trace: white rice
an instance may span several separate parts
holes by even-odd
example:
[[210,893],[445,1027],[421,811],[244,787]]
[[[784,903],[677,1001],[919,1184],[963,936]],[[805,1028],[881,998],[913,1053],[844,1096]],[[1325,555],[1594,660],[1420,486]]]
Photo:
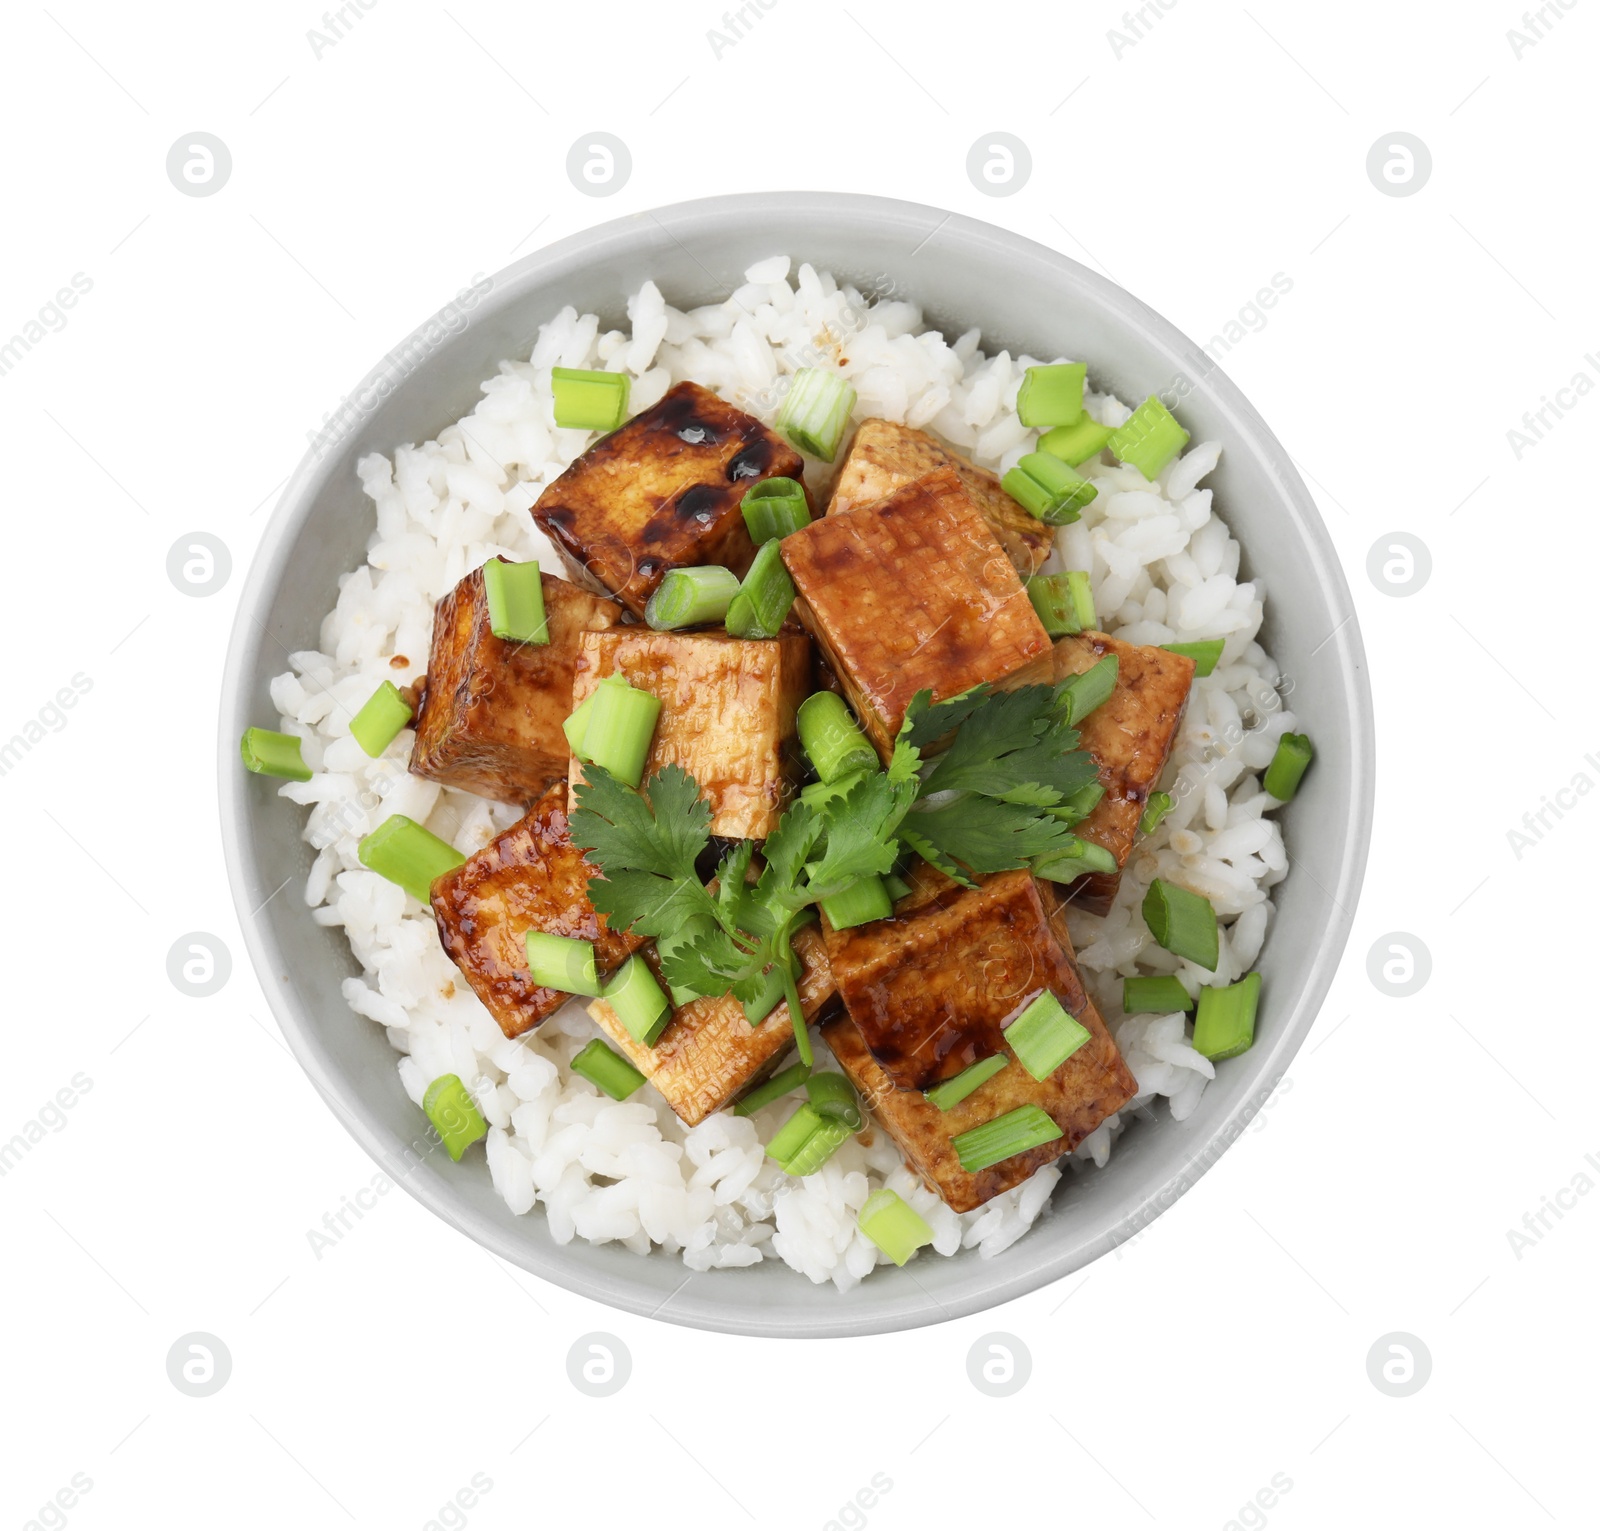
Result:
[[[297,653],[270,689],[285,730],[299,736],[314,777],[280,792],[309,809],[304,836],[318,851],[304,894],[317,922],[342,928],[364,973],[343,985],[351,1009],[386,1028],[406,1091],[419,1103],[428,1080],[451,1071],[468,1082],[489,1124],[488,1172],[513,1213],[542,1206],[555,1240],[619,1241],[642,1255],[658,1247],[697,1271],[777,1259],[844,1292],[887,1259],[856,1230],[855,1214],[873,1188],[890,1185],[933,1225],[937,1256],[973,1247],[990,1257],[1014,1243],[1046,1208],[1062,1167],[1052,1166],[972,1214],[956,1215],[915,1179],[881,1129],[851,1140],[815,1175],[793,1182],[763,1156],[762,1144],[794,1107],[788,1098],[745,1120],[725,1111],[688,1130],[651,1086],[618,1104],[569,1071],[571,1055],[598,1031],[577,1001],[516,1042],[507,1040],[441,950],[430,913],[358,862],[357,841],[393,812],[408,814],[470,855],[520,816],[517,810],[408,775],[409,729],[375,762],[349,737],[350,718],[382,679],[408,683],[426,670],[434,602],[493,554],[561,566],[527,513],[541,491],[591,443],[591,434],[554,427],[549,382],[552,365],[628,372],[634,411],[654,404],[672,384],[691,378],[772,422],[790,374],[803,365],[835,365],[858,389],[857,419],[879,416],[931,429],[984,466],[1003,472],[1035,444],[1013,407],[1026,367],[1051,358],[983,354],[975,329],[949,344],[908,301],[872,301],[828,275],[780,256],[758,262],[728,301],[682,313],[649,282],[627,303],[631,329],[601,332],[598,317],[564,309],[542,327],[529,360],[504,361],[473,412],[426,443],[363,459],[357,469],[377,515],[366,564],[342,577],[339,600],[322,624],[319,650]],[[1164,1096],[1178,1121],[1192,1113],[1214,1068],[1189,1045],[1185,1015],[1124,1017],[1119,1004],[1122,975],[1176,973],[1191,991],[1241,976],[1259,953],[1288,859],[1259,776],[1294,717],[1278,692],[1278,668],[1256,640],[1264,610],[1258,581],[1239,582],[1240,550],[1199,483],[1218,463],[1219,444],[1199,442],[1151,483],[1125,465],[1086,466],[1100,493],[1077,524],[1061,529],[1050,567],[1090,570],[1102,627],[1133,643],[1226,639],[1215,674],[1197,682],[1167,776],[1178,805],[1133,856],[1109,916],[1071,915],[1085,977],[1139,1084],[1138,1112]],[[1208,896],[1223,922],[1219,968],[1212,976],[1156,947],[1137,911],[1150,881],[1159,874]],[[1113,1117],[1065,1165],[1105,1165],[1122,1121]],[[1102,423],[1119,424],[1130,412],[1121,399],[1089,392],[1088,409]],[[810,463],[807,478],[820,490],[832,470]]]

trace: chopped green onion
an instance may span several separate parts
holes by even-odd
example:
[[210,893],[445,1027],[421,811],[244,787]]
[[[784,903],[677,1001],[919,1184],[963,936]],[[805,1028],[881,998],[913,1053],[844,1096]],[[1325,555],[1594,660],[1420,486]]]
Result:
[[393,814],[359,842],[357,849],[359,859],[366,867],[398,885],[424,905],[429,905],[432,884],[439,877],[463,864],[466,858],[452,846],[405,815]]
[[881,876],[869,875],[862,877],[835,895],[820,900],[820,905],[834,930],[844,930],[892,915],[892,900]]
[[[591,692],[575,709],[563,723],[563,730],[572,753],[580,759],[587,759],[584,748],[588,724],[595,702],[595,693]],[[624,675],[618,671],[601,678],[600,686],[628,684]]]
[[596,1038],[590,1041],[571,1061],[571,1070],[594,1084],[613,1099],[624,1100],[646,1082],[646,1076],[625,1058]]
[[715,564],[672,569],[666,573],[649,599],[645,612],[645,621],[654,631],[671,631],[723,620],[734,597],[741,587],[738,577],[724,567]]
[[[829,782],[820,781],[812,783],[803,788],[799,794],[799,800],[816,811],[820,811],[826,803],[848,795],[857,783],[866,778],[869,772],[862,768]],[[874,766],[877,759],[874,754]]]
[[303,761],[300,738],[292,735],[253,727],[245,730],[241,737],[240,747],[243,764],[253,773],[271,775],[299,781],[309,781],[313,774]]
[[[656,950],[665,972],[668,960],[680,950],[691,947],[713,929],[713,921],[709,915],[693,915],[674,931],[656,939]],[[703,997],[695,990],[678,987],[669,983],[669,992],[674,1006],[681,1007]]]
[[1062,1128],[1038,1105],[1029,1104],[1015,1109],[989,1122],[954,1137],[952,1143],[964,1171],[974,1173],[1012,1157],[1063,1137]]
[[1166,650],[1194,660],[1196,678],[1203,678],[1211,675],[1214,671],[1224,648],[1224,639],[1207,640],[1161,645]]
[[1065,577],[1079,631],[1085,631],[1095,628],[1097,620],[1089,572],[1073,570],[1066,572]]
[[1046,433],[1038,443],[1040,449],[1060,458],[1075,468],[1100,455],[1115,431],[1114,427],[1104,426],[1086,416],[1073,424],[1060,426]]
[[1083,417],[1086,364],[1074,363],[1028,367],[1017,397],[1016,408],[1021,423],[1027,427],[1070,426]]
[[1106,788],[1098,780],[1087,784],[1070,795],[1060,804],[1045,811],[1053,817],[1070,826],[1079,823],[1091,814],[1105,795]]
[[615,430],[627,418],[631,381],[625,373],[556,367],[552,369],[552,390],[554,398],[554,418],[557,427],[606,431]]
[[1064,1008],[1054,994],[1047,990],[1037,996],[1002,1032],[1007,1043],[1023,1068],[1038,1082],[1047,1079],[1069,1058],[1090,1040],[1090,1032]]
[[858,397],[855,388],[834,372],[819,368],[802,368],[795,374],[776,421],[777,428],[800,451],[832,463]]
[[1137,468],[1147,480],[1154,480],[1163,467],[1177,454],[1190,439],[1189,433],[1177,422],[1158,398],[1152,395],[1134,411],[1127,421],[1113,432],[1107,444],[1118,459]]
[[604,989],[597,972],[595,948],[591,942],[536,930],[525,932],[524,943],[530,977],[537,986],[571,994],[599,997]]
[[1218,958],[1218,932],[1215,911],[1207,900],[1187,889],[1158,878],[1151,883],[1142,904],[1142,915],[1159,946],[1214,973]]
[[1293,798],[1303,777],[1313,758],[1314,752],[1308,735],[1285,733],[1280,739],[1264,778],[1264,789],[1273,797],[1286,802]]
[[843,699],[836,692],[820,691],[807,698],[797,710],[797,725],[801,745],[824,783],[834,783],[849,774],[864,770],[877,770],[879,763],[877,753],[855,720]]
[[1049,575],[1036,575],[1026,580],[1026,588],[1035,612],[1048,635],[1053,638],[1077,634],[1083,630],[1078,601],[1071,587],[1073,575],[1068,572]]
[[941,1111],[947,1111],[973,1093],[991,1078],[1003,1070],[1010,1061],[1002,1052],[982,1059],[951,1078],[925,1091],[925,1098]]
[[1057,848],[1033,859],[1031,868],[1035,876],[1059,883],[1069,883],[1084,875],[1113,875],[1118,869],[1115,855],[1095,842],[1074,836]]
[[602,995],[631,1037],[645,1046],[653,1046],[672,1018],[672,1007],[642,955],[634,952],[604,987]]
[[1029,513],[1049,525],[1063,525],[1078,521],[1082,508],[1097,497],[1097,489],[1059,458],[1049,453],[1035,452],[1024,456],[1002,479],[1002,488]]
[[782,560],[780,543],[774,539],[762,544],[744,579],[728,605],[725,615],[725,626],[730,635],[741,638],[768,639],[778,635],[795,599],[795,586]]
[[848,1079],[842,1073],[830,1072],[813,1073],[805,1084],[810,1105],[825,1119],[843,1122],[853,1131],[859,1130],[862,1124],[862,1114],[854,1091]]
[[933,1242],[933,1231],[925,1219],[891,1189],[884,1187],[870,1194],[862,1206],[857,1222],[861,1232],[901,1268],[917,1250]]
[[1194,1049],[1213,1062],[1240,1055],[1252,1045],[1261,983],[1260,972],[1253,972],[1232,986],[1203,988],[1200,993],[1193,1040]]
[[789,978],[798,978],[798,960],[792,961],[790,971],[787,977],[782,963],[774,962],[769,966],[763,976],[763,989],[754,999],[742,1002],[743,1010],[748,1023],[753,1027],[761,1024],[786,997]]
[[1068,723],[1075,725],[1110,698],[1115,688],[1119,672],[1119,661],[1116,655],[1109,653],[1088,670],[1076,676],[1059,689],[1064,704]]
[[793,1091],[805,1082],[810,1073],[809,1065],[797,1062],[746,1093],[733,1107],[734,1115],[748,1117],[772,1102]]
[[496,557],[489,560],[482,566],[491,633],[498,638],[525,644],[547,645],[551,639],[544,605],[541,570],[537,562],[509,563]]
[[777,1131],[767,1145],[766,1154],[784,1167],[823,1123],[823,1117],[808,1103],[802,1103]]
[[626,785],[635,788],[639,786],[662,704],[657,696],[629,685],[601,685],[592,694],[595,705],[589,716],[583,742],[585,759],[607,770]]
[[770,540],[780,539],[808,525],[812,519],[803,485],[794,479],[783,477],[773,477],[759,482],[748,490],[741,501],[741,509],[751,539],[759,546]]
[[422,1103],[423,1109],[453,1161],[459,1162],[467,1148],[487,1135],[488,1125],[472,1096],[458,1075],[451,1073],[437,1077],[426,1088]]
[[351,735],[370,758],[380,757],[388,746],[412,720],[413,710],[392,682],[385,680],[351,720]]
[[817,1172],[827,1160],[855,1131],[846,1122],[824,1117],[821,1125],[808,1137],[800,1149],[781,1165],[784,1171],[793,1177],[803,1177]]
[[1156,791],[1149,794],[1139,824],[1140,831],[1147,835],[1155,831],[1175,805],[1173,796],[1165,791]]
[[1130,977],[1124,979],[1122,1002],[1124,1011],[1129,1014],[1167,1014],[1194,1009],[1195,1002],[1181,982],[1174,976],[1155,977]]
[[896,873],[892,872],[883,875],[882,880],[892,903],[906,897],[913,891],[912,887],[906,880]]

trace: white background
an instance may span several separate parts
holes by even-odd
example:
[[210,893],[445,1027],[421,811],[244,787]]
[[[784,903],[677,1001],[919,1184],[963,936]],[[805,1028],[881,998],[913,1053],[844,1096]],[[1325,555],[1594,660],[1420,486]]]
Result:
[[[78,674],[92,687],[3,778],[9,989],[0,1140],[22,1130],[79,1073],[92,1084],[0,1182],[5,1259],[0,1525],[376,1527],[578,1525],[825,1527],[879,1473],[893,1486],[848,1523],[1228,1527],[1592,1525],[1595,1194],[1516,1251],[1507,1234],[1599,1156],[1591,878],[1600,808],[1586,795],[1518,856],[1507,832],[1592,764],[1596,397],[1590,394],[1518,459],[1505,433],[1580,370],[1600,381],[1592,186],[1597,5],[1575,0],[1548,37],[1513,51],[1516,3],[1174,4],[1130,44],[1117,5],[775,4],[717,57],[712,5],[521,6],[381,0],[317,58],[314,5],[55,4],[8,18],[0,342],[81,272],[93,289],[0,380],[9,637],[1,737],[23,729]],[[247,966],[222,872],[211,765],[221,658],[243,572],[308,432],[386,348],[475,275],[593,222],[695,195],[791,185],[891,193],[994,220],[1099,267],[1204,342],[1280,271],[1293,289],[1224,361],[1302,465],[1346,565],[1371,658],[1381,737],[1373,859],[1348,955],[1322,1018],[1262,1121],[1147,1235],[1061,1285],[975,1319],[882,1339],[793,1345],[714,1336],[624,1317],[502,1266],[396,1193],[317,1259],[307,1233],[375,1174],[287,1055]],[[563,170],[569,144],[602,129],[631,145],[633,178],[612,198],[580,196]],[[229,145],[232,179],[215,197],[180,196],[163,169],[170,144],[201,129]],[[186,998],[167,980],[167,949],[191,930],[220,936],[236,967],[214,998]],[[1031,147],[1033,178],[1012,197],[981,196],[964,170],[974,140],[1003,129]],[[1401,129],[1430,147],[1433,176],[1415,196],[1382,196],[1365,173],[1369,147]],[[226,1387],[192,1399],[167,1380],[168,1347],[191,1330],[219,1336],[233,1357]],[[203,529],[232,551],[232,578],[208,599],[182,594],[165,573],[169,547]],[[1367,976],[1368,948],[1398,930],[1432,951],[1432,978],[1413,998],[1385,997]],[[568,1347],[599,1329],[632,1352],[628,1386],[595,1400],[568,1383]],[[1032,1353],[1029,1385],[996,1401],[968,1382],[968,1348],[998,1329]],[[1389,1398],[1368,1380],[1368,1349],[1393,1330],[1423,1341],[1433,1373],[1412,1397]],[[1368,578],[1368,550],[1400,530],[1431,550],[1432,579],[1401,599]],[[478,1473],[493,1485],[470,1509],[438,1513]],[[39,1513],[78,1473],[93,1484],[69,1509]],[[1278,1473],[1293,1487],[1240,1518]]]

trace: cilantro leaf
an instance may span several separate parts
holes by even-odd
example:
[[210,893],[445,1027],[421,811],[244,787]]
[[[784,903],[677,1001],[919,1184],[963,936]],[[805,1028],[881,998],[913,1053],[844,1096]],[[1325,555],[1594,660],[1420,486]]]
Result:
[[1000,798],[1028,783],[1057,790],[1053,778],[1062,771],[1064,757],[1078,745],[1078,734],[1060,721],[1055,689],[1047,686],[1028,686],[986,697],[968,719],[946,751],[937,758],[924,783],[925,794],[954,790],[969,790]]
[[806,889],[810,902],[830,897],[862,877],[890,872],[896,859],[898,828],[917,797],[917,780],[892,781],[886,773],[880,772],[862,778],[842,797],[831,799],[821,810],[828,837],[821,858],[806,865]]
[[959,862],[970,875],[977,876],[1021,867],[1034,857],[1063,847],[1072,834],[1067,826],[1027,805],[1007,803],[975,794],[963,794],[932,807],[920,806],[908,815],[901,831],[910,843],[925,842],[940,853],[940,859],[928,858],[948,871],[948,861]]
[[763,854],[766,864],[756,887],[756,898],[767,908],[792,907],[806,902],[806,895],[799,890],[804,866],[824,832],[824,823],[821,817],[807,805],[796,800],[763,845]]
[[932,691],[925,689],[916,693],[907,709],[902,734],[910,745],[919,748],[935,742],[963,724],[990,697],[991,689],[987,683],[982,683],[940,703],[932,703]]

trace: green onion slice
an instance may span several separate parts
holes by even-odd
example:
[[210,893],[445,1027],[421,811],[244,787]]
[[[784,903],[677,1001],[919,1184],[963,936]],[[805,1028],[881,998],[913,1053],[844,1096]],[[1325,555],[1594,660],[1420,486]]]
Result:
[[[580,759],[587,759],[584,748],[588,724],[595,701],[595,693],[591,692],[575,709],[563,723],[563,730],[573,754]],[[615,685],[624,686],[628,684],[625,677],[618,671],[601,678],[600,686]]]
[[1195,664],[1195,678],[1209,677],[1214,671],[1225,646],[1225,640],[1221,639],[1206,640],[1162,645],[1165,650],[1190,658]]
[[1067,572],[1048,575],[1034,575],[1026,581],[1025,585],[1035,612],[1048,635],[1053,638],[1076,634],[1084,630],[1080,615],[1081,608],[1071,586],[1072,575]]
[[1119,660],[1115,654],[1107,654],[1089,669],[1063,684],[1060,691],[1069,724],[1075,725],[1107,700],[1115,691],[1119,670]]
[[672,1018],[672,1007],[642,954],[633,953],[602,990],[602,995],[631,1037],[645,1046],[653,1046]]
[[459,1162],[467,1148],[487,1135],[488,1125],[472,1096],[457,1074],[450,1073],[437,1077],[426,1088],[423,1099],[423,1109],[453,1161]]
[[882,880],[892,903],[896,902],[912,893],[913,889],[910,883],[897,873],[891,872],[883,875]]
[[1039,441],[1039,449],[1060,458],[1075,468],[1100,455],[1115,432],[1114,427],[1104,426],[1086,416],[1073,424],[1060,426],[1046,433]]
[[1010,1061],[1002,1052],[980,1060],[953,1077],[925,1091],[925,1098],[939,1110],[947,1111],[966,1098],[1006,1067]]
[[538,986],[566,993],[597,997],[603,993],[603,986],[597,972],[595,948],[591,942],[535,930],[525,932],[524,943],[530,977]]
[[823,1117],[808,1103],[802,1103],[777,1131],[767,1145],[766,1154],[784,1167],[805,1143],[823,1124]]
[[824,1117],[821,1124],[806,1140],[799,1150],[781,1165],[790,1176],[801,1177],[815,1173],[852,1134],[854,1130],[846,1122]]
[[1016,407],[1021,424],[1030,427],[1069,426],[1080,420],[1084,412],[1084,391],[1087,367],[1084,363],[1058,364],[1029,367],[1018,393]]
[[1139,825],[1141,832],[1148,835],[1156,830],[1175,805],[1175,800],[1169,792],[1159,790],[1149,794]]
[[369,757],[378,758],[412,720],[413,710],[392,682],[385,680],[351,720],[351,734]]
[[555,424],[561,428],[613,431],[628,417],[631,380],[623,373],[557,367],[552,369],[552,386]]
[[1079,823],[1091,814],[1105,795],[1106,788],[1098,780],[1087,784],[1070,795],[1060,804],[1045,811],[1070,827]]
[[740,589],[739,578],[726,568],[716,564],[672,569],[665,574],[646,604],[645,621],[655,631],[672,631],[723,620],[734,597]]
[[1090,1032],[1064,1008],[1054,994],[1047,990],[1037,996],[1002,1032],[1007,1043],[1023,1068],[1038,1082],[1047,1079],[1068,1059],[1090,1040]]
[[1112,852],[1092,841],[1074,835],[1058,849],[1035,858],[1030,866],[1035,876],[1059,883],[1069,883],[1084,875],[1114,875],[1119,868]]
[[1174,976],[1155,977],[1129,977],[1124,979],[1122,1002],[1124,1011],[1129,1014],[1167,1014],[1194,1009],[1195,1002],[1181,982]]
[[770,540],[780,539],[808,525],[812,519],[804,487],[796,480],[785,477],[773,477],[759,482],[748,490],[741,501],[741,510],[751,539],[759,546]]
[[613,1099],[624,1100],[646,1082],[646,1076],[623,1057],[596,1038],[590,1041],[572,1060],[571,1067],[573,1072],[588,1080]]
[[733,1110],[736,1115],[748,1117],[772,1102],[793,1091],[805,1082],[811,1070],[808,1065],[797,1062],[749,1091],[734,1105]]
[[1151,883],[1142,904],[1142,914],[1158,945],[1214,973],[1218,958],[1218,933],[1216,916],[1212,906],[1203,896],[1159,878]]
[[642,779],[645,764],[662,704],[658,697],[627,684],[597,686],[592,695],[595,705],[589,714],[583,740],[585,758],[591,763],[604,768],[626,785],[637,789]]
[[795,586],[782,560],[780,543],[775,539],[762,543],[751,566],[725,611],[725,627],[731,636],[751,639],[771,639],[778,635],[795,599]]
[[541,570],[537,562],[510,563],[494,557],[482,566],[491,633],[498,638],[524,644],[547,645],[550,639],[544,603]]
[[862,1114],[854,1091],[848,1079],[841,1072],[815,1072],[805,1081],[809,1103],[823,1118],[843,1122],[853,1131],[859,1130],[862,1124]]
[[831,463],[834,459],[856,402],[856,390],[844,378],[829,370],[818,368],[802,368],[795,374],[776,421],[777,428],[798,450]]
[[1107,444],[1118,459],[1137,468],[1147,480],[1154,480],[1161,470],[1190,440],[1189,432],[1179,425],[1157,396],[1152,395],[1139,406],[1124,424],[1113,432]]
[[1029,513],[1049,525],[1063,525],[1078,521],[1083,508],[1097,497],[1097,489],[1059,458],[1050,453],[1034,452],[1024,456],[1002,479],[1002,488]]
[[1214,1062],[1240,1055],[1252,1045],[1261,983],[1259,972],[1252,972],[1236,984],[1224,987],[1209,987],[1201,989],[1195,1022],[1193,1044],[1196,1050]]
[[747,1022],[753,1027],[763,1023],[786,997],[789,978],[797,978],[799,963],[795,961],[787,978],[782,964],[773,962],[764,973],[762,991],[754,998],[741,1003]]
[[952,1141],[963,1171],[975,1173],[1014,1156],[1063,1137],[1062,1128],[1038,1105],[1028,1104],[1017,1108],[989,1122],[954,1137]]
[[463,864],[466,858],[452,846],[405,815],[393,814],[359,842],[357,849],[359,859],[366,867],[398,885],[424,905],[429,905],[432,884],[436,879]]
[[1302,734],[1285,733],[1280,739],[1273,758],[1265,775],[1263,785],[1271,796],[1286,802],[1293,798],[1305,773],[1312,761],[1314,753],[1309,736]]
[[[799,800],[816,811],[820,811],[830,801],[847,796],[857,783],[865,779],[869,773],[866,769],[857,769],[830,782],[818,781],[803,787],[799,795]],[[876,755],[873,759],[876,766]]]
[[820,905],[834,930],[844,930],[890,916],[893,911],[889,891],[880,875],[868,875],[861,878],[831,897],[822,899]]
[[858,1228],[898,1266],[903,1266],[916,1250],[933,1243],[933,1231],[925,1219],[890,1188],[881,1188],[868,1196],[858,1216]]
[[245,730],[241,737],[240,748],[243,765],[253,773],[270,775],[298,781],[309,781],[313,774],[302,758],[300,738],[292,735],[254,727]]
[[833,783],[848,775],[865,770],[877,770],[879,763],[877,753],[865,734],[859,727],[844,700],[834,691],[818,691],[801,703],[797,713],[797,727],[802,747],[824,783]]

